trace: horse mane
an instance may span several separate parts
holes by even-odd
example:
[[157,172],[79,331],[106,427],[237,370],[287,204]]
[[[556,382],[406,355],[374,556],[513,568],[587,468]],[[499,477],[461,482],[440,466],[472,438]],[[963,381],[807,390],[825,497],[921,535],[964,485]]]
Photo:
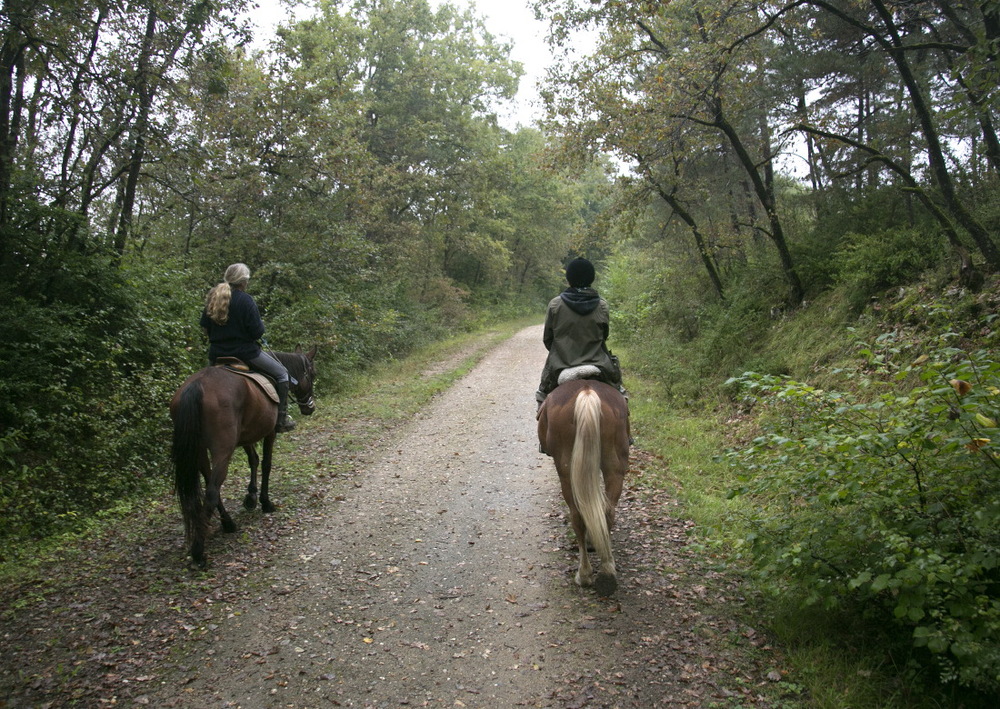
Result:
[[271,352],[284,366],[290,376],[297,381],[301,381],[303,376],[308,372],[308,366],[306,363],[309,359],[304,352]]
[[301,378],[302,375],[306,373],[305,358],[304,354],[296,352],[271,352],[285,367],[293,378],[297,380]]

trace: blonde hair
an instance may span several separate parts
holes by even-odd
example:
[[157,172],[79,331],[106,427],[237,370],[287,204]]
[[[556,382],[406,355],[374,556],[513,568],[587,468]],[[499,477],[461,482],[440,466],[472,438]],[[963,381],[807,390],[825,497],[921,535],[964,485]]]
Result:
[[221,326],[227,324],[232,291],[232,286],[246,285],[250,277],[250,270],[245,264],[236,263],[231,265],[226,269],[223,281],[211,289],[206,297],[206,312],[212,321]]

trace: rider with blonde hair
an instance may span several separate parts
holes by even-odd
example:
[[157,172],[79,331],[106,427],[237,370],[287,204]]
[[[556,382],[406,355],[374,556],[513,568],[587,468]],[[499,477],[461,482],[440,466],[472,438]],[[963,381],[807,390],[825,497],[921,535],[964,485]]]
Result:
[[234,263],[226,269],[223,280],[209,291],[200,323],[209,340],[209,361],[214,364],[219,357],[232,357],[240,359],[254,369],[263,372],[275,380],[275,387],[279,397],[278,414],[275,431],[281,433],[293,430],[296,424],[288,415],[288,397],[290,382],[288,371],[275,357],[263,351],[258,342],[264,335],[265,328],[255,301],[246,291],[250,276],[250,269],[244,263]]

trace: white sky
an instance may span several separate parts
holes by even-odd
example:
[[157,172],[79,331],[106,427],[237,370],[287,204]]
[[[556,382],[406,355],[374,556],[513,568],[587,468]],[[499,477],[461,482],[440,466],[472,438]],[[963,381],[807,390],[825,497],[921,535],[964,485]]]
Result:
[[536,84],[544,77],[546,69],[554,60],[545,41],[546,24],[535,19],[533,11],[528,7],[528,0],[450,0],[457,6],[468,5],[478,10],[477,14],[482,15],[489,31],[503,40],[513,42],[511,58],[522,63],[525,72],[521,79],[518,92],[509,112],[500,111],[500,123],[509,129],[516,129],[518,124],[527,126],[542,115],[543,110]]
[[[528,7],[529,0],[428,0],[433,7],[446,1],[459,8],[471,7],[483,18],[488,30],[499,39],[513,43],[511,58],[522,63],[525,72],[520,81],[518,93],[511,107],[497,107],[500,124],[514,131],[519,125],[528,126],[543,114],[536,83],[544,77],[546,68],[552,61],[552,56],[545,42],[546,24],[535,20],[533,11]],[[286,12],[280,0],[256,0],[260,8],[250,13],[250,17],[261,30],[266,31],[286,18]]]

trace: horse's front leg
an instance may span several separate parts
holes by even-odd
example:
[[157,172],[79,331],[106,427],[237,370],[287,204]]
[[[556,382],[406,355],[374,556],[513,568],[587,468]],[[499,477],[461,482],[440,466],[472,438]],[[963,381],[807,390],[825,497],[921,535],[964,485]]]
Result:
[[244,446],[250,468],[251,475],[246,495],[243,502],[245,509],[252,510],[256,507],[258,500],[257,494],[258,490],[257,485],[257,477],[260,460],[254,444]]
[[275,505],[271,503],[269,496],[269,480],[271,469],[273,449],[276,437],[273,432],[263,439],[263,450],[260,497],[261,509],[266,513],[273,513],[276,509]]

